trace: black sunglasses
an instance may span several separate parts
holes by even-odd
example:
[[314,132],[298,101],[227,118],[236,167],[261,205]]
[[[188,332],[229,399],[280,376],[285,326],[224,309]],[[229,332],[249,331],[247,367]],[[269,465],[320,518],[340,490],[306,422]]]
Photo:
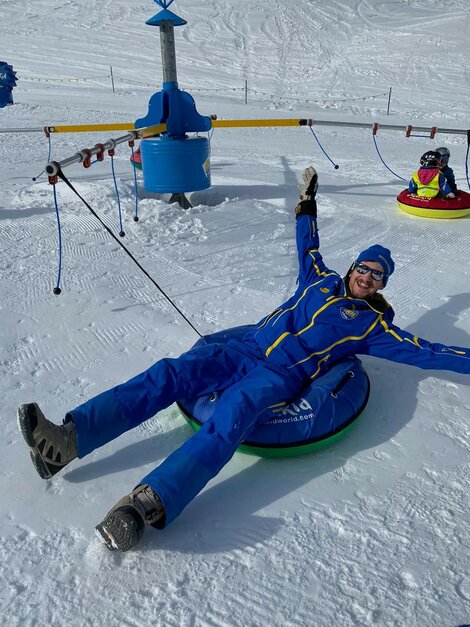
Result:
[[384,276],[386,276],[385,272],[375,269],[370,268],[367,264],[361,263],[356,262],[353,267],[355,268],[359,274],[364,275],[370,272],[372,277],[375,281],[379,281],[383,280]]

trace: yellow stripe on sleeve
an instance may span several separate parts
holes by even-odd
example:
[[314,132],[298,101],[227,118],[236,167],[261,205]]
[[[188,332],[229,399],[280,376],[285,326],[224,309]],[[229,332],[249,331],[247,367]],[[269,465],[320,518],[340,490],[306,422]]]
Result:
[[386,322],[385,322],[382,318],[381,323],[387,333],[389,333],[396,339],[401,342],[403,342],[405,338],[400,337],[395,331],[389,328]]
[[314,255],[320,251],[317,249],[309,249],[309,254],[312,258],[312,264],[317,274],[317,275],[325,277],[335,273],[327,273],[323,271],[321,271],[316,262]]

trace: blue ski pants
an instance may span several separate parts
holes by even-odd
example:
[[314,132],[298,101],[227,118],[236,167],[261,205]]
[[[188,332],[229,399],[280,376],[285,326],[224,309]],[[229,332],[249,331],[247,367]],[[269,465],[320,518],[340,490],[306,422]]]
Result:
[[76,425],[78,455],[82,457],[150,418],[179,399],[192,398],[215,391],[224,390],[213,416],[191,437],[139,482],[150,486],[159,495],[166,512],[165,524],[171,522],[231,458],[238,446],[256,426],[266,420],[269,414],[266,410],[278,404],[287,403],[294,398],[302,387],[302,382],[288,371],[267,362],[256,345],[231,339],[228,343],[198,345],[176,359],[166,358],[158,361],[147,370],[126,382],[98,395],[68,413]]

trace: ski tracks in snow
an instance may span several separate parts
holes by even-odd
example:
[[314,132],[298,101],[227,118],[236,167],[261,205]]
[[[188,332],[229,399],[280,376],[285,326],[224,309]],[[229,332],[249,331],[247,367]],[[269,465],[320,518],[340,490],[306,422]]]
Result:
[[[466,470],[463,466],[443,475],[430,471],[422,476],[408,476],[385,496],[386,502],[356,491],[355,498],[333,506],[315,500],[314,493],[300,514],[283,514],[275,521],[261,511],[256,513],[256,522],[209,515],[204,522],[191,520],[191,507],[172,528],[162,532],[148,532],[140,548],[128,555],[112,554],[88,538],[81,529],[70,526],[38,535],[11,520],[13,534],[0,540],[1,563],[9,563],[8,582],[0,591],[0,608],[11,626],[41,624],[76,625],[104,623],[111,625],[123,624],[141,627],[151,624],[182,626],[197,625],[205,626],[262,625],[274,611],[276,625],[310,625],[314,615],[317,625],[338,624],[350,626],[388,624],[391,616],[407,616],[407,624],[439,625],[444,615],[448,624],[458,624],[465,620],[465,610],[470,599],[470,578],[465,573]],[[437,543],[447,548],[437,561],[432,557]],[[14,556],[19,549],[27,561],[26,572]],[[126,590],[126,613],[122,615],[122,591]],[[221,561],[217,547],[225,553]],[[177,559],[186,553],[186,560]]]
[[[50,185],[29,180],[43,168],[47,153],[45,137],[15,135],[0,142],[0,159],[12,169],[3,171],[0,222],[1,301],[0,384],[3,399],[2,512],[0,611],[4,625],[216,626],[383,625],[438,627],[468,622],[470,590],[468,563],[468,390],[462,377],[427,373],[365,357],[373,388],[362,420],[346,440],[314,456],[291,460],[258,460],[239,454],[166,531],[149,530],[135,553],[111,554],[93,537],[93,527],[121,496],[192,433],[174,407],[70,467],[49,483],[36,477],[13,416],[17,405],[37,399],[56,423],[66,410],[150,366],[157,358],[181,353],[198,338],[68,189],[58,186],[64,245],[62,295],[52,295],[57,269],[57,233]],[[322,128],[319,136],[341,167],[334,173],[305,129],[217,130],[212,139],[212,189],[193,194],[195,207],[187,212],[141,192],[139,224],[133,223],[133,182],[126,156],[116,155],[126,235],[122,241],[203,333],[257,320],[294,291],[296,267],[293,208],[298,198],[295,186],[303,168],[312,162],[320,173],[319,222],[322,250],[326,264],[344,274],[358,251],[378,241],[391,248],[398,265],[385,293],[398,312],[397,324],[425,337],[456,345],[469,345],[468,254],[468,221],[426,221],[399,213],[394,201],[400,186],[377,161],[367,133]],[[395,84],[392,106],[402,117],[440,112],[450,127],[468,114],[464,36],[469,12],[465,0],[378,3],[354,0],[313,3],[309,0],[262,2],[177,0],[175,10],[190,23],[176,35],[181,84],[213,89],[243,85],[284,96],[313,98],[378,93]],[[150,95],[109,89],[109,63],[121,75],[159,84],[157,31],[143,24],[153,13],[148,1],[106,0],[100,3],[14,0],[0,3],[5,21],[4,47],[18,55],[21,80],[14,94],[20,104],[1,110],[6,127],[64,123],[128,121],[143,115]],[[71,169],[71,181],[116,233],[117,211],[108,162],[85,172]],[[428,142],[382,133],[379,140],[385,160],[407,177]],[[201,96],[204,114],[218,107],[226,118],[267,117],[265,108],[247,106]],[[53,136],[53,158],[63,158],[103,137]],[[30,83],[22,76],[104,76],[101,82],[79,85]],[[368,104],[335,103],[334,108],[346,115],[384,113],[384,102]],[[448,137],[460,185],[465,146]],[[446,77],[457,85],[458,97],[447,93]]]

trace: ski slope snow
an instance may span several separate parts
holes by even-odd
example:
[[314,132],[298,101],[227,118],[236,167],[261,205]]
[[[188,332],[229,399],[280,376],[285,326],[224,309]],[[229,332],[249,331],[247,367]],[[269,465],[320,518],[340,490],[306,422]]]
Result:
[[[0,624],[11,626],[65,625],[194,626],[400,626],[452,627],[470,622],[469,505],[470,379],[462,375],[421,370],[367,357],[363,359],[372,383],[371,399],[355,430],[335,446],[302,458],[271,460],[238,454],[167,530],[149,530],[135,552],[112,554],[97,541],[92,530],[113,504],[193,432],[173,406],[45,483],[36,475],[16,423],[17,405],[35,400],[58,423],[69,408],[149,367],[157,359],[187,350],[198,337],[63,183],[56,186],[63,237],[62,295],[52,295],[57,275],[57,228],[51,187],[41,173],[48,158],[48,142],[42,133],[0,133],[0,329],[1,453],[0,552]],[[469,240],[470,220],[425,220],[400,213],[394,199],[405,184],[380,163],[370,129],[314,126],[324,149],[340,167],[335,171],[307,128],[216,128],[211,139],[212,188],[189,195],[194,208],[185,211],[138,185],[139,222],[134,222],[134,180],[126,144],[119,147],[114,161],[128,248],[203,334],[255,321],[285,299],[296,286],[294,211],[302,169],[311,163],[319,170],[319,223],[322,251],[328,265],[343,273],[360,250],[378,241],[390,248],[398,266],[384,293],[396,310],[396,324],[430,340],[470,346]],[[189,23],[175,31],[179,85],[193,94],[199,112],[229,119],[299,117],[469,129],[470,9],[466,0],[382,2],[374,0],[273,0],[269,2],[176,0],[171,9]],[[162,87],[159,31],[144,24],[159,8],[149,0],[124,1],[0,0],[3,29],[0,55],[19,75],[12,106],[0,110],[0,129],[41,128],[45,125],[130,122],[146,114],[149,97]],[[466,137],[457,135],[405,138],[405,133],[378,131],[377,142],[386,164],[403,179],[409,178],[424,150],[444,144],[450,148],[458,186],[468,190],[465,174]],[[109,157],[88,170],[72,165],[66,175],[112,229],[118,230],[117,205]],[[52,134],[51,158],[59,160],[117,134]],[[110,65],[115,77],[115,92],[111,90]],[[391,86],[390,115],[385,115]]]

